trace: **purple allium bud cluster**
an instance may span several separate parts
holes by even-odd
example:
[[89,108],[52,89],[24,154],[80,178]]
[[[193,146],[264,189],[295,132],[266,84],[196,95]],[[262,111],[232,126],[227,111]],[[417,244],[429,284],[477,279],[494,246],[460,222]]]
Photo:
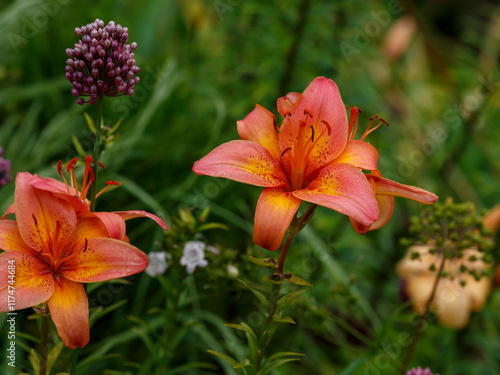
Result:
[[[428,368],[423,369],[420,367],[412,369],[406,373],[408,374],[406,375],[433,375],[430,369]],[[433,374],[436,375],[440,375],[438,374]]]
[[4,148],[0,147],[0,186],[4,186],[5,185],[9,182],[11,181],[10,168],[10,161],[8,160],[3,159],[3,149]]
[[[73,49],[66,49],[66,53],[69,58],[66,62],[66,79],[71,82],[73,86],[72,93],[75,97],[80,96],[91,96],[87,103],[94,104],[99,96],[107,96],[132,95],[135,84],[139,81],[139,77],[135,76],[140,70],[135,64],[134,53],[137,47],[137,43],[128,44],[128,28],[117,25],[111,20],[105,28],[102,20],[96,19],[94,22],[80,28],[75,28],[75,33],[80,39]],[[82,98],[78,98],[77,103],[83,105],[86,101]]]

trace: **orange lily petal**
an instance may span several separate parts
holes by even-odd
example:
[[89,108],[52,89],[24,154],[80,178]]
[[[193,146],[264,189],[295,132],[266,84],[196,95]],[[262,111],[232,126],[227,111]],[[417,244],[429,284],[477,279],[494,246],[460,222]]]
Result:
[[284,117],[291,112],[294,104],[301,95],[300,93],[292,92],[285,95],[287,96],[282,97],[277,100],[277,108],[280,114]]
[[13,204],[11,204],[7,209],[5,213],[0,218],[0,220],[2,220],[6,219],[9,214],[15,213],[15,205]]
[[333,209],[341,213],[349,216],[363,225],[371,225],[375,222],[379,215],[379,208],[371,185],[363,173],[357,168],[349,164],[335,164],[326,168],[322,169],[317,178],[307,185],[305,189],[292,191],[292,194],[297,198]]
[[56,246],[63,248],[73,234],[76,223],[76,215],[73,208],[63,200],[57,198],[50,192],[34,188],[30,183],[34,176],[26,172],[22,172],[17,174],[15,185],[15,199],[16,219],[21,234],[25,242],[31,247],[37,251],[43,250],[57,252]]
[[50,268],[36,258],[21,251],[14,251],[5,252],[0,254],[0,313],[9,311],[8,299],[9,283],[8,274],[9,276],[9,261],[14,261],[15,291],[15,302],[13,305],[16,310],[19,310],[37,305],[48,300],[52,296],[54,289],[54,279]]
[[6,251],[21,251],[28,254],[34,255],[37,253],[24,242],[19,231],[17,222],[13,220],[0,220],[0,249]]
[[344,150],[334,161],[334,163],[347,163],[353,165],[358,168],[366,170],[377,170],[378,151],[371,145],[369,143],[357,140],[349,140],[346,145]]
[[[88,244],[88,240],[95,238],[106,238],[111,237],[107,227],[98,215],[103,213],[90,213],[90,212],[79,216],[78,219],[74,234],[66,246],[63,253],[60,254],[59,258],[63,258],[68,256],[72,253],[84,249]],[[123,232],[123,238],[125,237]]]
[[268,150],[259,144],[250,141],[240,140],[225,143],[217,147],[200,160],[194,163],[193,171],[200,175],[207,175],[215,177],[224,177],[236,181],[258,186],[269,187],[285,185],[286,178],[278,161],[271,156]]
[[435,202],[438,198],[438,196],[430,192],[420,188],[408,185],[401,184],[391,180],[380,177],[369,175],[365,176],[375,182],[375,193],[378,195],[385,195],[396,196],[405,198],[425,204],[431,204]]
[[78,347],[84,348],[89,342],[89,314],[88,299],[82,284],[61,278],[55,285],[53,296],[47,302],[51,316],[57,329],[59,335],[64,344],[69,348],[74,349]]
[[[346,110],[337,86],[332,80],[322,77],[318,77],[313,80],[294,104],[291,115],[286,117],[280,130],[280,148],[283,153],[291,147],[291,152],[287,153],[283,159],[288,160],[293,156],[297,160],[307,160],[307,170],[301,172],[306,174],[313,173],[316,169],[329,163],[341,154],[347,142],[348,124]],[[290,160],[288,163],[294,164]]]
[[159,226],[165,230],[167,230],[168,229],[166,225],[163,220],[159,217],[155,215],[145,211],[137,210],[132,210],[128,211],[116,211],[112,213],[119,216],[122,218],[126,221],[134,218],[143,217],[149,218],[155,221]]
[[41,179],[39,176],[35,175],[33,179],[31,180],[30,185],[38,189],[48,191],[53,193],[56,197],[60,198],[69,202],[77,212],[81,211],[88,212],[90,211],[89,206],[79,198],[68,192],[65,184],[55,179],[46,177]]
[[107,229],[110,235],[102,236],[100,237],[109,237],[120,240],[124,240],[126,233],[126,229],[125,220],[119,215],[113,213],[105,212],[95,212],[94,215],[98,217]]
[[353,226],[356,231],[361,234],[365,234],[367,231],[371,231],[379,229],[385,225],[388,222],[392,215],[394,207],[394,198],[391,196],[382,196],[376,195],[376,199],[378,203],[380,212],[378,218],[371,226],[363,225],[356,221],[351,218],[350,219]]
[[279,188],[265,188],[261,194],[258,201],[255,214],[255,222],[253,235],[253,239],[256,244],[273,252],[279,248],[285,233],[289,225],[297,211],[300,205],[301,201],[289,193],[278,187]]
[[254,110],[247,115],[244,120],[237,121],[237,127],[239,135],[241,139],[251,141],[259,144],[268,150],[272,157],[276,159],[279,159],[281,152],[279,148],[278,133],[278,129],[275,115],[266,109],[257,104]]
[[119,240],[108,238],[94,238],[88,240],[87,249],[80,248],[74,257],[70,259],[60,266],[59,270],[69,280],[80,282],[93,282],[104,281],[123,277],[135,274],[144,270],[148,265],[148,259],[147,255],[135,247],[129,244]]

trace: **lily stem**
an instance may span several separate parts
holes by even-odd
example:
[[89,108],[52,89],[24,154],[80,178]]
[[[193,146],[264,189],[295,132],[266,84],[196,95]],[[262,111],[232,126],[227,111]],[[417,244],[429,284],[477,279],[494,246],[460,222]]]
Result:
[[50,329],[50,316],[46,307],[46,312],[42,315],[41,326],[41,341],[40,364],[40,375],[47,375],[47,362],[49,349]]
[[93,158],[93,172],[95,180],[91,187],[91,198],[90,200],[91,204],[90,209],[93,213],[95,211],[96,199],[96,191],[98,172],[101,144],[101,127],[102,121],[103,99],[102,95],[98,97],[96,102],[97,106],[97,120],[95,124],[96,136],[94,145]]
[[445,264],[446,259],[444,255],[437,273],[435,281],[432,289],[431,294],[426,304],[423,315],[421,315],[412,340],[405,359],[403,365],[400,375],[405,375],[415,351],[420,335],[423,330],[423,325],[427,318],[427,316],[430,311],[430,307],[435,295],[440,278]]
[[269,331],[268,328],[270,324],[273,320],[275,316],[278,301],[281,287],[281,280],[278,284],[273,283],[272,286],[268,301],[269,303],[267,316],[262,328],[262,330],[259,342],[260,342],[259,350],[258,350],[255,363],[255,368],[257,372],[261,369],[262,360],[263,360],[266,347],[270,340],[274,332],[275,331]]

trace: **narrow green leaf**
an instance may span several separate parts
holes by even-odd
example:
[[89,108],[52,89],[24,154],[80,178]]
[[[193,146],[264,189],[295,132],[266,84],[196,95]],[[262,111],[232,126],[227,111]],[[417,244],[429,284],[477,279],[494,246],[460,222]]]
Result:
[[312,287],[314,286],[308,282],[307,281],[302,279],[295,275],[293,275],[289,278],[284,278],[284,280],[296,285]]
[[31,352],[31,360],[35,375],[40,375],[40,361],[34,349],[32,347]]
[[116,123],[112,129],[106,134],[111,135],[116,132],[119,128],[123,121],[123,118],[120,118]]
[[263,277],[263,281],[270,282],[278,285],[281,284],[281,279],[274,279],[272,274],[269,274]]
[[260,266],[273,269],[276,269],[276,261],[272,258],[270,258],[262,259],[251,256],[250,255],[249,260],[252,262]]
[[226,225],[219,223],[214,222],[212,223],[207,223],[202,225],[197,228],[197,231],[201,232],[204,231],[214,229],[220,229],[228,231],[229,229],[230,228]]
[[279,319],[277,319],[273,320],[276,322],[278,322],[285,323],[296,324],[296,323],[291,317],[287,316]]
[[206,351],[222,359],[234,367],[235,366],[239,364],[239,362],[231,357],[228,356],[222,353],[210,350],[208,350]]
[[250,290],[255,296],[263,306],[266,311],[268,307],[268,303],[267,299],[262,293],[251,287],[246,283],[240,279],[238,279],[238,281]]
[[80,142],[76,136],[74,135],[72,135],[72,141],[76,151],[81,157],[85,157],[86,155],[86,153],[83,148]]
[[89,128],[95,136],[96,132],[96,128],[93,119],[85,112],[84,114]]
[[284,309],[299,295],[306,291],[306,289],[299,289],[282,297],[278,302],[276,310],[276,315],[277,315],[281,314]]
[[248,341],[249,351],[250,360],[254,363],[259,345],[258,340],[256,335],[250,326],[243,322],[240,324],[225,324],[225,326],[239,330],[244,331],[246,335]]
[[280,352],[272,355],[264,362],[266,363],[271,362],[277,359],[283,357],[292,356],[297,356],[301,357],[306,355],[302,353],[290,352]]
[[196,362],[194,363],[190,363],[183,365],[180,366],[168,371],[168,375],[173,375],[179,373],[184,373],[189,370],[194,369],[207,369],[211,370],[216,371],[219,367],[211,363],[200,362]]
[[53,348],[48,355],[47,362],[47,374],[50,374],[52,368],[59,356],[64,345],[63,342],[61,342]]
[[294,361],[298,361],[301,359],[299,358],[287,358],[289,359],[285,359],[277,361],[276,361],[268,366],[269,367],[264,368],[260,371],[258,375],[265,375],[270,373],[271,371],[285,363]]

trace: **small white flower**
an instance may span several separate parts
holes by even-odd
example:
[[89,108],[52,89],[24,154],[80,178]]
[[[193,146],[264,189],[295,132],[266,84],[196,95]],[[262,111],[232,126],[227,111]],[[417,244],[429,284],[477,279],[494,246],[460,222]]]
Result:
[[227,271],[228,277],[232,279],[236,279],[239,275],[239,271],[238,268],[232,265],[227,265]]
[[168,267],[167,258],[170,259],[171,255],[164,252],[151,252],[148,254],[149,264],[145,271],[149,276],[154,277],[160,274],[164,274]]
[[205,243],[198,241],[189,241],[185,243],[183,251],[183,256],[180,261],[180,264],[186,267],[188,273],[191,274],[193,273],[196,267],[206,267],[208,264],[207,260],[204,258],[205,254],[204,251],[206,247]]

